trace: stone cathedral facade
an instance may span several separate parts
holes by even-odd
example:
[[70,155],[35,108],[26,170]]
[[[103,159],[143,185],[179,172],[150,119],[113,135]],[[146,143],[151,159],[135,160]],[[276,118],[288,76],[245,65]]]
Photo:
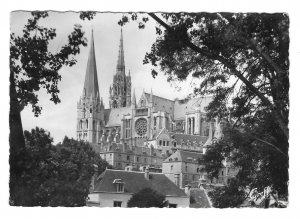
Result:
[[79,99],[77,106],[77,139],[89,142],[101,156],[116,168],[123,169],[130,167],[140,168],[149,165],[154,168],[161,168],[163,160],[172,154],[178,149],[193,151],[199,153],[204,153],[207,145],[209,145],[214,138],[218,138],[222,135],[220,122],[216,121],[208,121],[206,118],[205,108],[210,102],[212,97],[203,97],[187,100],[172,100],[156,95],[159,91],[143,92],[141,96],[137,99],[132,88],[130,72],[126,73],[122,30],[121,33],[119,50],[116,68],[112,83],[109,88],[109,107],[105,108],[99,90],[94,41],[93,32],[92,35],[86,72],[82,95]]

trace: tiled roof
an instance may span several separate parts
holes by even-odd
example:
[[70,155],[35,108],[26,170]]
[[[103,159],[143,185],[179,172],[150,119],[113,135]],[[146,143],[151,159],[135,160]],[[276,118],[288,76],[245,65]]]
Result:
[[192,208],[210,208],[211,206],[209,201],[206,195],[204,190],[200,189],[191,189],[190,192],[191,196],[194,198],[195,202],[196,203],[190,204],[191,209]]
[[177,144],[180,144],[183,139],[186,144],[189,139],[190,143],[193,143],[195,140],[198,143],[203,142],[201,143],[205,144],[208,138],[208,136],[191,135],[184,134],[178,133],[170,133],[170,135],[174,137],[174,140],[176,140]]
[[131,114],[131,107],[121,107],[123,108],[119,108],[105,109],[104,114],[104,118],[106,122],[106,126],[110,127],[111,126],[120,126],[121,124],[121,120],[123,117],[123,115],[126,115]]
[[116,170],[106,169],[97,179],[95,187],[94,192],[116,192],[116,185],[112,184],[115,179],[121,179],[124,183],[124,193],[135,193],[145,188],[151,188],[161,194],[168,196],[176,196],[187,197],[183,190],[180,189],[171,181],[163,174],[159,173],[149,173],[149,181],[144,176],[145,172],[138,172],[128,171]]
[[174,119],[184,119],[186,113],[189,112],[196,110],[200,110],[201,112],[205,112],[205,110],[204,108],[211,102],[213,97],[211,96],[205,96],[207,97],[202,97],[191,99],[186,101],[182,100],[176,100],[174,106]]
[[[174,101],[161,97],[155,95],[151,95],[153,96],[153,103],[154,111],[163,111],[169,113],[173,115],[174,109]],[[145,96],[146,96],[148,103],[150,100],[150,94],[145,92]]]
[[203,158],[203,154],[199,152],[195,152],[180,150],[178,150],[174,153],[163,162],[169,162],[170,160],[175,161],[175,158],[177,158],[177,161],[184,162],[192,162],[194,163],[199,161],[196,161],[200,158],[201,159]]

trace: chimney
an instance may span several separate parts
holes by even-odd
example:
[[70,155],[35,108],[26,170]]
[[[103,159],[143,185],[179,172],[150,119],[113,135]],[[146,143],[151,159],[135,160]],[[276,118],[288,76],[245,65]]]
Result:
[[188,184],[186,185],[185,186],[185,192],[189,198],[190,195],[190,190],[191,186]]
[[145,171],[144,175],[146,180],[149,180],[149,168],[148,165],[145,169]]
[[176,174],[174,175],[175,179],[175,183],[177,187],[180,187],[179,182],[179,178],[180,174]]
[[93,165],[94,171],[94,175],[92,177],[91,186],[91,190],[94,191],[95,187],[95,186],[97,179],[98,165],[94,164]]

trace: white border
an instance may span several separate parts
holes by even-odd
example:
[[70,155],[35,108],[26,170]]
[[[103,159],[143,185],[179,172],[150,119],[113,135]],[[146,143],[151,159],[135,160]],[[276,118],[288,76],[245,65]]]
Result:
[[[299,202],[297,199],[299,183],[299,170],[297,172],[299,150],[299,135],[296,131],[300,130],[298,119],[299,106],[298,83],[300,82],[298,74],[300,74],[298,64],[300,60],[299,31],[299,7],[297,7],[296,1],[264,1],[260,0],[242,1],[225,1],[219,0],[209,1],[191,0],[177,1],[179,2],[157,0],[145,1],[119,0],[121,1],[112,0],[106,1],[102,0],[92,1],[88,0],[80,1],[70,1],[54,0],[48,1],[34,0],[30,1],[26,0],[21,1],[13,0],[2,1],[1,10],[1,59],[1,84],[0,88],[1,100],[1,138],[0,151],[1,161],[0,168],[1,172],[0,189],[0,202],[2,218],[51,218],[55,217],[90,218],[133,218],[137,217],[150,218],[180,218],[185,217],[198,218],[202,217],[209,218],[232,218],[236,217],[251,218],[280,218],[284,217],[295,218],[297,206]],[[57,10],[61,11],[70,10],[123,11],[200,11],[215,12],[219,11],[240,12],[288,12],[291,21],[290,36],[291,41],[290,46],[290,59],[291,63],[290,74],[290,96],[291,100],[290,123],[291,136],[290,141],[290,204],[289,208],[285,209],[263,210],[259,209],[228,209],[224,210],[212,209],[137,209],[83,208],[24,208],[10,207],[8,204],[8,136],[9,131],[8,124],[8,106],[9,100],[8,96],[9,46],[9,12],[15,10],[21,10]]]

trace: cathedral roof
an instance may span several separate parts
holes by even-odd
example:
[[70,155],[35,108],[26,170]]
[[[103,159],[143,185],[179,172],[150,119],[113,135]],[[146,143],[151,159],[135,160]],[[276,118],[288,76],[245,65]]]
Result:
[[163,162],[174,162],[172,161],[183,162],[198,163],[198,159],[202,159],[203,157],[203,153],[199,152],[195,152],[180,150],[178,150],[174,153]]
[[207,142],[208,138],[208,136],[191,135],[184,134],[178,133],[170,133],[170,134],[179,145],[180,143],[183,139],[185,143],[188,141],[192,143],[194,142],[194,141],[198,143],[202,142],[204,144]]
[[174,119],[184,119],[185,115],[189,112],[197,110],[200,110],[201,112],[205,112],[205,108],[212,100],[212,96],[205,96],[207,97],[202,97],[190,99],[185,101],[186,100],[176,100],[174,106]]
[[175,184],[162,173],[155,173],[149,172],[149,179],[145,179],[144,172],[140,172],[119,170],[106,169],[98,178],[95,184],[94,192],[111,192],[116,193],[116,185],[113,183],[115,179],[120,179],[124,184],[124,193],[128,193],[132,194],[137,192],[145,188],[151,188],[161,194],[167,196],[187,197],[183,190],[179,189]]
[[[172,100],[157,96],[152,94],[153,104],[153,108],[154,106],[155,111],[162,111],[167,112],[171,114],[173,114],[174,108],[174,101]],[[145,96],[146,96],[148,104],[150,102],[150,98],[151,94],[145,92]]]
[[83,92],[83,96],[90,97],[92,96],[93,100],[97,98],[97,92],[98,94],[98,99],[99,97],[99,88],[98,84],[97,71],[95,54],[94,41],[93,32],[92,32],[90,49],[88,59],[86,72],[84,85]]
[[123,119],[123,115],[130,115],[132,111],[131,108],[132,107],[124,107],[120,108],[117,108],[105,109],[104,113],[104,117],[106,124],[107,127],[117,126],[121,126],[121,120]]

